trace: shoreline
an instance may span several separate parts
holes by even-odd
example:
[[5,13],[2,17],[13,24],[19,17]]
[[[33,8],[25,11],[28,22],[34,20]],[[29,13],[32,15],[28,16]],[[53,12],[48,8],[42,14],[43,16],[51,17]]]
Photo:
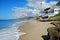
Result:
[[43,40],[42,36],[45,35],[47,35],[47,28],[52,27],[56,27],[53,25],[49,23],[51,22],[40,22],[36,20],[31,20],[33,21],[28,22],[22,26],[19,27],[20,32],[25,32],[27,34],[20,36],[18,40]]

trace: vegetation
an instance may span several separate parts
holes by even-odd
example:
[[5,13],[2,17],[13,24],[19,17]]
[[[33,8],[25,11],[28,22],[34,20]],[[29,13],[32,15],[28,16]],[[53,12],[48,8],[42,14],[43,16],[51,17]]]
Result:
[[60,13],[57,14],[52,17],[55,17],[60,16]]
[[60,16],[60,13],[57,14],[53,16],[49,17],[49,19],[52,18]]
[[48,18],[50,20],[60,20],[60,13],[57,14]]

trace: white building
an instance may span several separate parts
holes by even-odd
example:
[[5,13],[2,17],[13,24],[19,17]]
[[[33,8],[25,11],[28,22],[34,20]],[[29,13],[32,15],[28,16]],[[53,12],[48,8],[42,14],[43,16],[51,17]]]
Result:
[[54,15],[59,13],[60,11],[60,6],[55,6],[54,11]]
[[54,15],[59,13],[60,11],[60,1],[59,1],[54,8]]

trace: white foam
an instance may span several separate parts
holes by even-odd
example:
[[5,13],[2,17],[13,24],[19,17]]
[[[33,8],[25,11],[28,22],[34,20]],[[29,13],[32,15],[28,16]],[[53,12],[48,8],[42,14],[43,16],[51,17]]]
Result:
[[23,25],[23,23],[21,22],[17,22],[13,24],[8,28],[7,28],[0,30],[0,40],[18,40],[19,36],[27,33],[21,32],[18,31],[18,26]]

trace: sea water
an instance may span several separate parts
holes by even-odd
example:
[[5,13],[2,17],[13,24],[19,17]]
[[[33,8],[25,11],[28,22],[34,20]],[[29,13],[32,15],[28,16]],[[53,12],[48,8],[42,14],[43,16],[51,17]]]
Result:
[[25,34],[24,32],[19,32],[18,28],[20,27],[18,26],[25,25],[23,24],[29,21],[25,20],[0,20],[0,40],[18,40],[19,36]]

